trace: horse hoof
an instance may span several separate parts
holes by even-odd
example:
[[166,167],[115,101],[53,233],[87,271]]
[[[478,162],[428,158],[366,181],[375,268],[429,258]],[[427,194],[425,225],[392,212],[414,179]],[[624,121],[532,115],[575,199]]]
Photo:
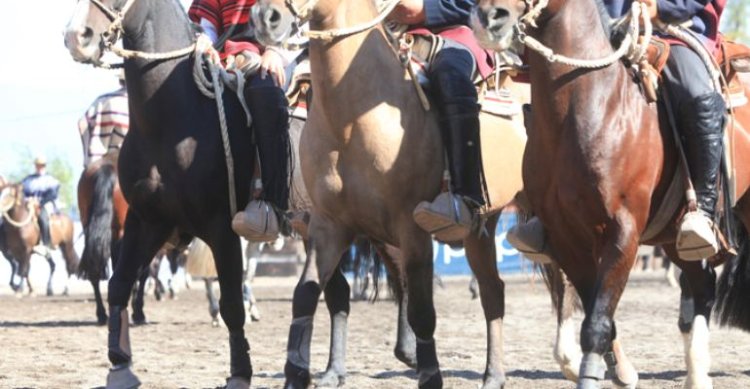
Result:
[[125,389],[138,388],[141,383],[137,377],[132,371],[129,365],[123,365],[125,366],[111,368],[107,376],[106,389]]
[[420,375],[419,383],[418,388],[421,389],[442,389],[443,385],[442,376],[439,370],[428,378],[424,378]]
[[212,319],[212,323],[211,324],[213,328],[218,328],[220,325],[219,320],[215,319]]
[[562,373],[566,380],[568,380],[574,382],[578,382],[578,366],[580,363],[578,365],[568,364],[560,364],[560,368]]
[[97,324],[100,326],[103,326],[108,324],[108,316],[106,315],[102,316],[98,316],[97,320]]
[[247,379],[242,377],[231,377],[227,379],[227,383],[225,387],[227,389],[249,389],[250,387],[250,380]]
[[601,387],[598,380],[593,378],[580,378],[576,387],[578,389],[601,389]]
[[141,313],[142,314],[136,314],[135,312],[131,315],[131,319],[134,326],[144,325],[148,323],[146,319],[145,314]]
[[51,288],[46,290],[46,296],[51,297],[49,296],[54,296],[54,293],[52,289]]
[[400,361],[406,365],[411,368],[416,369],[417,367],[416,349],[414,348],[407,350],[397,345],[394,349],[394,356]]
[[712,381],[710,377],[707,376],[703,379],[694,379],[689,375],[685,382],[683,386],[684,389],[713,389]]
[[345,375],[338,373],[332,370],[329,370],[324,373],[320,379],[316,380],[315,387],[318,388],[337,388],[343,386],[345,382]]
[[287,361],[285,365],[284,370],[285,378],[284,389],[305,389],[310,386],[311,380],[310,374],[308,370],[298,367]]

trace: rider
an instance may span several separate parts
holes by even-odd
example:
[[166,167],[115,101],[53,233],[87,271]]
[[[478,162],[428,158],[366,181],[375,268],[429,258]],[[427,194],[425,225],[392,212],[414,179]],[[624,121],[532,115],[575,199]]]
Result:
[[[681,221],[676,243],[679,255],[683,260],[698,260],[712,256],[718,252],[718,242],[713,228],[717,201],[717,185],[723,150],[722,141],[727,109],[722,94],[714,89],[709,72],[701,57],[681,41],[668,37],[670,44],[670,54],[662,78],[678,128],[681,132],[691,178],[695,188],[698,210],[687,212]],[[701,41],[710,53],[716,53],[720,39],[718,28],[725,1],[721,0],[640,0],[646,5],[650,19],[678,25],[688,23],[690,29]],[[520,226],[509,233],[508,239],[520,250],[537,254],[544,251],[543,229],[538,219],[532,218],[526,225]],[[604,0],[603,3],[612,18],[621,18],[630,8],[631,0]]]
[[129,128],[129,116],[127,90],[125,83],[124,72],[120,71],[118,75],[120,89],[104,94],[96,98],[81,118],[78,123],[84,154],[84,168],[112,150],[119,150]]
[[486,78],[491,72],[491,59],[487,52],[479,47],[469,27],[469,21],[472,8],[476,2],[472,0],[401,0],[389,17],[392,21],[410,26],[413,35],[438,35],[444,43],[430,64],[427,72],[433,97],[437,103],[440,127],[448,158],[451,191],[439,194],[433,202],[421,202],[414,211],[414,219],[425,230],[435,235],[437,239],[450,242],[463,240],[471,231],[484,200],[480,175],[481,167],[478,96],[473,80],[478,74]]
[[48,203],[52,213],[56,212],[55,200],[57,199],[60,186],[59,181],[46,172],[46,159],[41,155],[34,158],[34,163],[36,172],[24,178],[22,182],[24,195],[28,198],[36,198],[40,206],[40,212],[38,220],[42,241],[45,246],[51,246],[50,226],[48,209]]
[[255,190],[262,186],[262,191],[258,197],[249,202],[245,210],[235,215],[232,225],[234,231],[251,241],[271,241],[277,239],[279,232],[279,223],[288,206],[289,190],[290,148],[288,114],[288,105],[283,89],[286,79],[284,67],[289,63],[284,50],[260,45],[254,37],[254,31],[249,19],[254,0],[194,0],[189,10],[190,19],[201,26],[205,33],[219,50],[222,58],[233,58],[237,68],[244,72],[249,81],[245,89],[244,94],[252,119],[252,124],[260,162],[261,182],[254,182]]

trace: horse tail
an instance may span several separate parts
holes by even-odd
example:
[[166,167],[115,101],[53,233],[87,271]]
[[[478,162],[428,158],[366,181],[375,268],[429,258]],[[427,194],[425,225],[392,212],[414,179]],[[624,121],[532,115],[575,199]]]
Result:
[[[566,302],[565,298],[566,288],[567,290],[565,276],[558,264],[534,264],[535,269],[541,273],[550,294],[551,304],[558,315]],[[572,309],[575,311],[582,311],[582,306],[579,298],[574,298],[572,304]],[[567,300],[567,304],[570,304],[570,300]]]
[[114,216],[113,193],[116,178],[114,165],[104,164],[99,170],[95,172],[92,178],[94,185],[90,207],[89,218],[84,228],[85,244],[78,270],[79,277],[86,279],[106,279],[106,264],[111,255],[112,233],[112,221]]
[[725,264],[717,285],[715,310],[717,323],[722,326],[731,326],[750,332],[750,240],[745,228],[740,228],[744,230],[739,234],[741,238],[737,255],[729,259]]

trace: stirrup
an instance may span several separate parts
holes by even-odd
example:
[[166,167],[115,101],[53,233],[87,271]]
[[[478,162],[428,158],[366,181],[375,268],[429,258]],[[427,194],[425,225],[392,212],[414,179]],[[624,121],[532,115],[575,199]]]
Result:
[[719,246],[711,219],[703,211],[690,211],[685,214],[681,222],[676,242],[676,247],[679,257],[686,261],[698,261],[712,257],[718,253]]
[[239,235],[252,242],[268,242],[276,240],[279,236],[279,222],[278,217],[272,206],[267,202],[258,200],[254,200],[249,202],[245,210],[237,213],[232,220],[232,229]]
[[433,202],[424,201],[418,204],[413,213],[413,217],[416,223],[423,229],[433,235],[438,240],[444,242],[458,242],[462,241],[470,234],[473,223],[473,213],[462,197],[449,192],[445,192],[438,195]]
[[518,223],[509,229],[506,238],[511,245],[527,258],[532,261],[541,264],[549,264],[553,262],[546,244],[546,238],[543,225],[537,217],[533,217],[525,223]]

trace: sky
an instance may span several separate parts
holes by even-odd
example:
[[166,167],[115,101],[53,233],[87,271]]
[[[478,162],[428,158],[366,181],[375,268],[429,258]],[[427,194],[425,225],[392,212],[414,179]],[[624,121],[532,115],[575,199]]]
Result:
[[[3,1],[3,21],[0,25],[0,34],[3,50],[0,62],[0,174],[6,175],[18,169],[17,160],[21,150],[27,147],[35,154],[45,154],[49,159],[56,156],[69,160],[76,178],[82,169],[82,148],[76,122],[97,96],[118,88],[118,82],[114,72],[74,62],[64,45],[62,32],[72,13],[77,0],[35,0],[34,5],[40,11],[34,13],[33,22],[29,18],[29,6],[27,1]],[[190,0],[180,0],[184,4],[189,4]]]

